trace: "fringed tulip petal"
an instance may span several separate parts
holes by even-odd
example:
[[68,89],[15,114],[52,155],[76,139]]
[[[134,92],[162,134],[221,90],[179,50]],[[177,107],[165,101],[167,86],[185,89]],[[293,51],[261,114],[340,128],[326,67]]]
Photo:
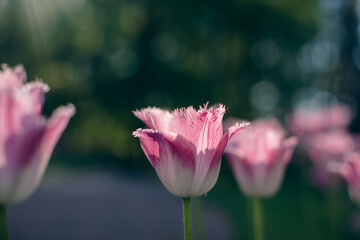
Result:
[[187,139],[193,144],[197,147],[199,139],[200,133],[204,125],[204,114],[201,114],[195,109],[191,106],[186,108],[177,109],[173,111],[171,115],[171,119],[169,127],[169,131],[181,135]]
[[[24,101],[24,107],[26,107],[28,111],[33,111],[38,114],[41,115],[43,108],[43,107],[45,100],[45,95],[49,90],[49,86],[41,81],[38,80],[34,82],[28,83],[22,87],[21,91],[19,91],[20,96],[18,97]],[[24,98],[24,95],[27,95],[27,98]]]
[[[215,169],[210,169],[211,165],[214,160],[214,158],[218,145],[221,144],[221,140],[223,132],[222,127],[222,119],[225,112],[225,109],[223,105],[221,105],[216,109],[211,108],[207,110],[207,104],[204,107],[200,109],[198,113],[202,121],[202,126],[200,132],[198,136],[197,147],[196,166],[195,175],[192,186],[192,192],[201,192],[200,189],[203,188],[206,179],[209,180],[213,180],[213,184],[206,183],[205,185],[214,185],[217,179],[218,173]],[[210,178],[207,176],[214,176],[213,171],[217,172],[216,178]]]
[[134,111],[134,115],[142,121],[144,122],[144,123],[148,128],[156,130],[160,132],[166,131],[169,127],[169,123],[171,116],[171,115],[168,111],[153,107],[148,107],[148,108],[140,110]]
[[26,73],[24,69],[21,65],[17,66],[13,69],[6,67],[8,66],[4,64],[0,67],[2,67],[2,71],[0,71],[0,89],[5,89],[16,88],[21,87],[26,80]]
[[197,152],[205,152],[206,149],[215,149],[219,143],[219,142],[222,137],[223,133],[222,122],[223,116],[225,112],[225,108],[223,105],[219,105],[219,108],[214,109],[214,108],[207,109],[207,105],[200,109],[199,113],[203,122],[202,123],[202,127],[200,131],[197,146]]

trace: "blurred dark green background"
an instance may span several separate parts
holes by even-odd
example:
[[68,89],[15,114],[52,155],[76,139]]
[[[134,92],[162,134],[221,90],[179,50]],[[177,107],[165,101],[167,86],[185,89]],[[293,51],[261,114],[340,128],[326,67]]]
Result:
[[[46,98],[45,114],[49,115],[57,106],[71,102],[77,106],[77,113],[70,123],[54,154],[50,166],[64,166],[68,168],[87,169],[96,167],[118,169],[156,176],[140,148],[138,140],[132,137],[132,131],[144,125],[132,115],[131,111],[151,105],[170,109],[190,105],[198,106],[206,102],[224,104],[228,109],[225,118],[231,116],[251,120],[261,117],[274,116],[285,124],[288,115],[295,106],[343,102],[351,107],[355,117],[351,127],[354,132],[359,130],[358,104],[360,97],[359,2],[354,0],[204,0],[198,1],[146,0],[0,0],[0,61],[10,65],[23,64],[27,71],[29,81],[39,77],[52,87]],[[344,186],[338,186],[337,203],[331,203],[329,193],[319,191],[309,183],[308,174],[309,165],[305,156],[297,154],[294,158],[297,163],[290,166],[281,192],[274,198],[266,202],[268,239],[359,239],[360,226],[354,227],[350,216],[355,209],[348,199]],[[206,200],[214,203],[232,216],[233,224],[233,238],[249,239],[246,212],[246,200],[237,189],[225,161],[217,184]]]

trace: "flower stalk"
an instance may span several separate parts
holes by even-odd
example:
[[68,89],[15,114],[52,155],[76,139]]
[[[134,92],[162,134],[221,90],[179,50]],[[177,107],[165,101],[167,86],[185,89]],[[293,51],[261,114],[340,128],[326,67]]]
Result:
[[253,224],[254,236],[254,240],[264,240],[263,225],[263,217],[262,200],[259,198],[255,198],[255,196],[252,200],[253,210]]
[[4,205],[0,205],[0,240],[9,240],[8,224],[7,213],[7,207]]
[[196,197],[192,199],[192,206],[194,229],[195,238],[198,240],[205,240],[206,238],[204,222],[203,209],[202,202],[202,198],[200,197]]
[[183,206],[183,212],[184,230],[184,240],[191,240],[192,238],[192,234],[191,217],[191,198],[182,198]]

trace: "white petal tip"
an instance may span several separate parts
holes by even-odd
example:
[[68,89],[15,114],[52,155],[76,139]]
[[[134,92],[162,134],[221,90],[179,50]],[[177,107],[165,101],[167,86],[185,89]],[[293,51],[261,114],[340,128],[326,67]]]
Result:
[[297,145],[299,141],[297,137],[293,136],[294,137],[290,137],[285,140],[284,141],[283,143],[284,147],[292,147]]
[[142,136],[143,133],[157,133],[159,132],[153,129],[146,129],[138,128],[137,130],[132,133],[132,134],[134,137],[138,137]]
[[61,106],[57,108],[54,112],[54,115],[57,116],[65,116],[72,117],[76,112],[76,108],[73,104],[69,103],[69,104],[65,106]]
[[49,91],[50,89],[50,87],[40,79],[35,80],[37,81],[30,82],[23,86],[26,88],[31,89],[36,89],[40,90],[45,93]]

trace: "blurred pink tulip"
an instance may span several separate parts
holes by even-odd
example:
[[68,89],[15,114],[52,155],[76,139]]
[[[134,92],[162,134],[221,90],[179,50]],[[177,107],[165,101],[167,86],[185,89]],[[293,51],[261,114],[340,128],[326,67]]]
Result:
[[243,191],[245,195],[264,198],[274,195],[280,187],[285,170],[292,156],[294,149],[298,142],[296,137],[291,137],[284,140],[285,132],[276,119],[265,119],[253,122],[250,128],[246,129],[243,133],[236,136],[230,140],[225,150],[225,154],[229,161],[230,165],[239,187]]
[[25,83],[26,79],[26,74],[22,66],[18,66],[13,69],[3,66],[3,69],[0,73],[0,161],[0,204],[7,204],[21,201],[28,197],[37,187],[41,180],[53,150],[61,135],[65,129],[71,116],[75,113],[75,109],[73,105],[63,106],[56,109],[51,118],[47,120],[42,116],[42,112],[44,101],[44,95],[49,89],[47,85],[38,80],[30,83]]
[[208,108],[207,104],[202,107],[198,111],[191,106],[187,108],[176,109],[171,113],[167,111],[156,108],[147,108],[133,112],[149,129],[139,129],[134,131],[133,135],[139,138],[141,146],[145,154],[157,173],[161,181],[171,194],[184,198],[203,195],[212,189],[216,182],[219,174],[221,157],[229,139],[246,127],[248,123],[237,124],[230,128],[223,136],[222,120],[225,112],[225,108],[222,104],[217,108]]
[[352,114],[348,106],[340,104],[336,104],[320,109],[311,109],[313,110],[302,108],[298,109],[290,116],[290,131],[300,139],[302,149],[308,154],[314,165],[312,181],[315,185],[322,188],[326,188],[337,182],[338,178],[339,177],[328,171],[330,165],[334,166],[343,161],[344,154],[354,150],[355,144],[354,138],[347,132],[346,128],[350,125],[352,118]]
[[360,151],[360,135],[358,134],[353,134],[352,137],[353,137],[354,147],[356,151]]
[[355,144],[354,137],[349,134],[345,129],[340,129],[338,130],[329,131],[325,132],[321,132],[313,136],[309,137],[305,143],[305,149],[314,165],[314,171],[322,174],[323,178],[314,178],[312,179],[315,186],[325,189],[334,185],[339,180],[338,175],[334,174],[329,170],[337,166],[341,165],[344,160],[344,156],[350,152],[355,151]]
[[332,131],[319,133],[308,139],[306,146],[307,151],[311,159],[317,167],[318,166],[325,165],[333,161],[342,161],[345,154],[349,152],[354,150],[355,145],[352,136],[344,130],[336,130]]
[[310,109],[301,108],[297,109],[290,117],[290,130],[292,134],[301,138],[305,138],[314,134],[324,131],[345,128],[349,126],[352,118],[350,109],[347,106],[338,104],[339,105],[333,105],[326,108],[309,110]]
[[348,190],[350,197],[353,201],[355,203],[359,206],[360,206],[360,153],[356,152],[352,152],[352,153],[347,154],[344,161],[342,165],[338,165],[336,170],[333,167],[332,171],[336,171],[340,173],[346,181],[348,186]]

